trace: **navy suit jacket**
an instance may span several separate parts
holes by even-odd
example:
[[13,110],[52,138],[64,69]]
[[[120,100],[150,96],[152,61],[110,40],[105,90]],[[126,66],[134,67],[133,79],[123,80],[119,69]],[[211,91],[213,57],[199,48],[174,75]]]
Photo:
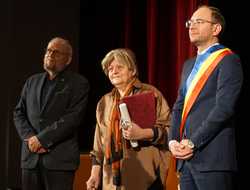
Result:
[[31,76],[24,85],[20,99],[14,111],[14,122],[19,135],[22,141],[22,145],[21,168],[34,168],[37,164],[40,155],[29,151],[27,144],[24,140],[34,135],[36,135],[43,147],[49,150],[49,152],[42,154],[44,166],[48,169],[61,170],[74,170],[78,167],[80,154],[77,139],[77,128],[80,124],[83,117],[83,113],[86,107],[89,88],[88,82],[85,78],[78,74],[67,71],[64,71],[58,75],[58,81],[54,90],[50,95],[47,102],[44,103],[44,106],[41,105],[41,92],[47,75],[46,73],[42,73]]
[[[188,162],[199,171],[233,171],[237,170],[236,151],[234,118],[234,111],[237,100],[239,96],[243,80],[243,75],[239,57],[235,53],[224,57],[209,77],[203,88],[198,96],[189,113],[186,122],[188,125],[188,138],[195,144],[195,151],[193,157]],[[180,136],[179,129],[181,121],[181,116],[185,98],[184,89],[186,82],[195,62],[195,57],[193,59],[186,61],[183,68],[182,77],[177,99],[173,107],[172,114],[172,125],[170,128],[169,140],[180,140]],[[177,166],[180,166],[180,159],[179,161]]]

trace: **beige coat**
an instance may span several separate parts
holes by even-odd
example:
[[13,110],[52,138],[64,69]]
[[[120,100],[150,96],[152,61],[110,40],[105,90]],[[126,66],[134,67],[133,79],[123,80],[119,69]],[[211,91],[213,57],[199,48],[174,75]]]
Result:
[[[147,190],[157,177],[158,175],[161,179],[164,186],[169,165],[170,153],[167,147],[167,135],[169,127],[170,119],[170,110],[168,105],[162,94],[154,87],[150,85],[142,83],[138,81],[134,84],[134,89],[133,93],[137,94],[149,91],[154,91],[157,103],[156,107],[156,122],[154,126],[158,128],[158,138],[153,142],[151,142],[150,146],[143,147],[138,151],[134,150],[131,148],[127,149],[124,142],[123,149],[123,159],[121,162],[121,177],[122,183],[121,190]],[[97,122],[95,132],[93,150],[91,153],[102,166],[103,171],[102,176],[103,177],[102,184],[104,190],[110,190],[117,189],[113,185],[111,169],[111,165],[107,165],[104,155],[105,149],[104,142],[106,137],[107,127],[110,123],[110,120],[109,120],[113,103],[113,91],[102,97],[97,106],[96,114],[97,118]]]

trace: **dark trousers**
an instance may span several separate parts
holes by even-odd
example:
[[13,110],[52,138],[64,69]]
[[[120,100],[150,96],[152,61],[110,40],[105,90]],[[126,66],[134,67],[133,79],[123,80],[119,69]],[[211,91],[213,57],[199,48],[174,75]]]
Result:
[[73,188],[74,175],[75,171],[65,171],[49,170],[44,167],[41,160],[40,160],[37,167],[33,169],[22,169],[22,190],[72,190]]
[[201,172],[194,169],[188,162],[184,162],[184,163],[181,170],[180,171],[180,189],[183,190],[233,190],[235,189],[233,181],[234,172],[224,172],[219,171],[205,172]]

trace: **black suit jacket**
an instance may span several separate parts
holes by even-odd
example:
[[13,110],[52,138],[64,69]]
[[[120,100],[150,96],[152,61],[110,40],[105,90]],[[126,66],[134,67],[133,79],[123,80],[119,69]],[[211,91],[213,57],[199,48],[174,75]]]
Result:
[[[234,54],[224,57],[208,79],[196,100],[188,115],[186,122],[189,126],[188,128],[190,136],[187,137],[195,144],[196,149],[192,158],[188,162],[199,171],[233,171],[237,170],[236,153],[234,114],[235,106],[242,86],[243,76],[239,57]],[[172,124],[169,135],[169,140],[180,140],[180,135],[179,131],[181,120],[181,116],[185,97],[184,90],[185,84],[195,62],[195,58],[187,61],[184,65],[178,96],[173,108],[172,120]]]
[[[77,129],[83,117],[83,114],[86,107],[89,88],[88,82],[85,78],[78,74],[67,71],[65,71],[56,76],[58,77],[55,89],[50,95],[47,102],[44,103],[44,106],[41,105],[41,93],[47,75],[46,73],[42,73],[31,76],[24,85],[20,99],[14,111],[14,122],[19,135],[22,141],[22,145],[21,168],[34,168],[38,162],[39,156],[43,156],[43,163],[46,168],[58,170],[75,170],[79,164],[79,149],[77,141]],[[24,140],[34,135],[37,136],[42,146],[49,150],[49,152],[41,155],[30,152],[26,143]]]

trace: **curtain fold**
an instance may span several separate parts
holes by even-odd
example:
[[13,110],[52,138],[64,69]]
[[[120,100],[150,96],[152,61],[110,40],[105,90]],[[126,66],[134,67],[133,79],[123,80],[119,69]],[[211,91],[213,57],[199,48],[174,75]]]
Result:
[[140,74],[143,81],[154,85],[161,90],[163,94],[171,106],[172,106],[176,98],[179,84],[182,67],[185,60],[191,57],[195,54],[195,49],[189,42],[188,31],[185,27],[185,23],[191,16],[193,12],[199,5],[208,3],[208,0],[195,0],[185,1],[181,0],[163,1],[148,0],[140,3],[130,0],[125,1],[124,22],[124,39],[123,43],[124,47],[131,48],[136,54],[140,61],[138,65]]

